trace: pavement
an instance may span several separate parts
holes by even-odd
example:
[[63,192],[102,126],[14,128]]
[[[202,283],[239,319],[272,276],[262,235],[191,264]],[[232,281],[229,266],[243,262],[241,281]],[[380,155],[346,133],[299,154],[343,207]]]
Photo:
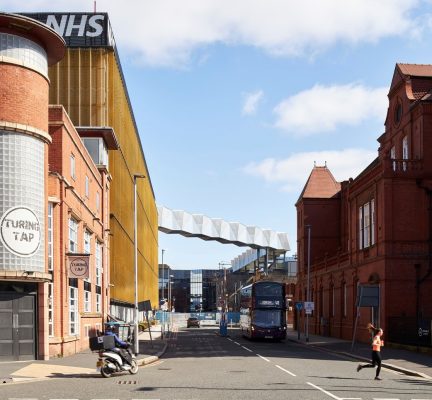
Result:
[[[0,362],[0,383],[4,384],[38,380],[53,377],[67,377],[96,375],[101,376],[96,371],[97,354],[89,350],[63,358],[55,358],[48,360],[38,360],[15,362]],[[405,374],[432,380],[432,349],[427,353],[422,352],[415,348],[404,348],[386,342],[386,346],[381,349],[383,361],[382,366]],[[351,341],[336,338],[314,335],[310,335],[307,343],[303,332],[298,339],[298,332],[288,328],[287,340],[316,350],[335,354],[341,357],[353,359],[361,363],[370,361],[371,353],[371,345],[355,342],[353,346]],[[148,331],[139,333],[139,353],[137,357],[138,365],[143,366],[158,361],[163,355],[166,350],[170,337],[176,335],[175,328],[170,332],[163,334],[160,324],[152,327],[151,338]],[[228,334],[233,333],[236,328],[232,329],[228,328]]]
[[[67,377],[95,375],[101,376],[96,370],[96,362],[98,358],[98,353],[87,350],[70,356],[59,358],[52,358],[49,360],[39,360],[8,362],[0,362],[0,384],[4,384],[38,380],[62,376]],[[160,325],[156,325],[151,327],[151,337],[149,331],[141,332],[138,337],[139,341],[139,353],[137,357],[138,366],[143,366],[158,361],[167,348],[167,339],[172,333],[169,332],[164,335]]]
[[[385,346],[381,348],[382,363],[382,367],[397,371],[407,375],[425,378],[432,380],[432,348],[419,348],[412,346],[403,346],[385,342]],[[354,342],[354,345],[349,341],[331,337],[327,337],[315,335],[309,335],[308,343],[303,332],[298,340],[298,332],[288,328],[287,336],[287,340],[296,342],[302,345],[313,348],[319,351],[323,351],[336,354],[340,356],[357,360],[361,363],[371,361],[371,345],[364,343]]]

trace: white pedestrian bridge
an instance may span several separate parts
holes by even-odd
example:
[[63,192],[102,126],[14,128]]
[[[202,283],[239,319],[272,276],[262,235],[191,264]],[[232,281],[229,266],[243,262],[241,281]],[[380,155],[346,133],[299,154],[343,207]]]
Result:
[[237,222],[228,222],[219,218],[213,218],[200,214],[191,214],[181,210],[172,210],[163,206],[158,206],[158,223],[160,231],[169,234],[179,234],[186,237],[196,237],[208,241],[217,241],[224,244],[231,244],[259,249],[265,248],[281,252],[285,252],[290,250],[289,242],[287,233],[278,232],[268,229],[264,229],[254,226],[247,226]]

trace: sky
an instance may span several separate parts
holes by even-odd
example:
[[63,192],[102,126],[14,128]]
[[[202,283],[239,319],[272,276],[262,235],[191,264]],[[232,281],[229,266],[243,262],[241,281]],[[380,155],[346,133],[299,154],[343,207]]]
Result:
[[[387,95],[396,63],[432,64],[432,0],[229,0],[96,0],[97,12],[108,12],[156,198],[156,203],[170,208],[288,233],[292,256],[296,253],[296,203],[314,165],[326,165],[338,181],[354,178],[377,156],[378,138],[383,132],[388,103]],[[176,269],[218,268],[218,264],[229,262],[248,248],[166,234],[159,232],[159,262],[164,248],[164,262]],[[8,12],[93,12],[95,1],[81,0],[30,0],[22,1],[0,0],[0,10]]]

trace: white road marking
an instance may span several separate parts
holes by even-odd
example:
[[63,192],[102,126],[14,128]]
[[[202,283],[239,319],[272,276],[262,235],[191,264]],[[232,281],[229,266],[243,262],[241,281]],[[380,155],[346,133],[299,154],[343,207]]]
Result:
[[234,342],[235,344],[239,345],[241,344],[235,341]]
[[342,399],[323,389],[309,382],[305,382],[309,385],[317,389],[331,397],[337,400],[342,400]]
[[230,341],[234,341],[230,338],[226,338]]
[[248,348],[244,346],[241,346],[241,347],[250,352],[251,352],[253,351]]
[[398,398],[373,398],[373,400],[401,400]]
[[256,355],[267,362],[270,362],[270,360],[258,354],[256,354]]
[[289,374],[290,374],[290,375],[295,377],[296,375],[293,373],[289,371],[278,365],[275,365],[276,367],[285,372]]

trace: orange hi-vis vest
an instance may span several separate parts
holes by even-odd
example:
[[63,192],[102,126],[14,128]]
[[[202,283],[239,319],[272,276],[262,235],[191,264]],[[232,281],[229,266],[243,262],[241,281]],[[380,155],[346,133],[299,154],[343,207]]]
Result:
[[372,349],[373,351],[377,351],[379,352],[382,345],[383,347],[384,343],[381,339],[379,335],[375,335],[377,336],[374,336],[372,344]]

